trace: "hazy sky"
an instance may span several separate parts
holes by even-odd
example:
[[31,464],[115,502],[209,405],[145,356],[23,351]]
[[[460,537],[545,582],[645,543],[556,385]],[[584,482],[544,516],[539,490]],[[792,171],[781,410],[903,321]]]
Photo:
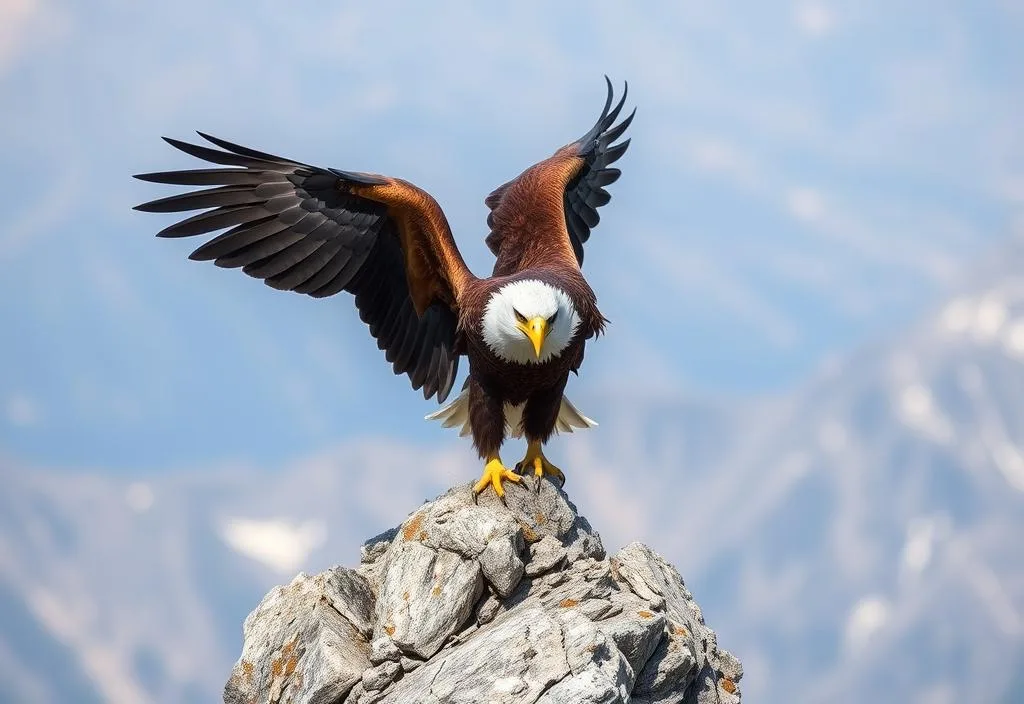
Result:
[[129,179],[131,173],[195,165],[159,141],[161,135],[187,138],[196,129],[319,165],[376,171],[410,179],[433,193],[445,208],[462,251],[478,274],[489,270],[483,197],[489,190],[588,129],[601,108],[604,75],[630,82],[630,104],[639,106],[621,178],[588,247],[587,273],[612,324],[570,389],[574,397],[591,397],[595,416],[620,393],[757,394],[793,388],[831,358],[888,335],[932,306],[961,270],[1021,227],[1024,193],[1022,4],[1018,2],[690,2],[628,7],[618,3],[519,3],[503,8],[444,3],[412,4],[233,3],[10,0],[0,5],[0,267],[0,312],[5,333],[0,358],[0,449],[39,463],[143,470],[243,457],[270,463],[346,437],[399,434],[428,442],[457,442],[418,420],[433,408],[393,376],[344,296],[322,302],[274,291],[240,274],[185,260],[197,242],[153,239],[169,219],[130,211],[131,205],[172,191]]

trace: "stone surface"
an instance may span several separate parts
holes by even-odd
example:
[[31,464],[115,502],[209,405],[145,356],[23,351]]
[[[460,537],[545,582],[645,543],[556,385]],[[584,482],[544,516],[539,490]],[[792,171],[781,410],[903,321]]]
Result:
[[553,482],[525,477],[522,485],[509,487],[505,505],[487,491],[475,502],[469,485],[457,487],[414,511],[403,524],[366,542],[357,571],[335,568],[314,577],[299,575],[290,585],[272,590],[245,622],[243,652],[224,691],[226,703],[448,704],[485,702],[497,704],[739,703],[740,661],[721,648],[677,571],[650,548],[634,542],[608,560],[598,535]]
[[373,619],[374,601],[372,591],[362,576],[350,570],[336,568],[312,577],[300,573],[289,585],[271,591],[245,620],[243,652],[225,688],[224,701],[229,704],[247,704],[251,702],[333,702],[344,696],[370,666],[367,636]]
[[380,691],[396,679],[401,671],[401,667],[398,662],[386,661],[378,665],[363,672],[361,682],[364,690],[368,692]]
[[529,561],[524,571],[526,576],[533,577],[543,574],[559,566],[566,559],[567,553],[560,540],[546,534],[539,542],[532,543],[529,547]]
[[393,546],[377,605],[378,622],[374,634],[375,638],[388,635],[404,652],[426,659],[434,654],[455,631],[465,622],[483,588],[480,565],[447,550],[435,550],[418,543],[399,542]]
[[383,701],[388,703],[425,702],[465,703],[492,702],[504,704],[535,701],[547,687],[567,675],[569,671],[564,652],[562,630],[557,620],[540,608],[527,608],[495,625],[458,647],[441,654],[431,663],[406,676]]
[[387,661],[392,661],[399,662],[402,656],[402,652],[390,637],[385,636],[374,639],[371,645],[370,659],[373,664],[377,665]]

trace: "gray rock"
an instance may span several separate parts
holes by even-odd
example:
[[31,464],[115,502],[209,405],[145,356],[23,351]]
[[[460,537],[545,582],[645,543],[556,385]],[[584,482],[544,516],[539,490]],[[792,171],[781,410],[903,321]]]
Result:
[[475,502],[469,486],[459,486],[417,509],[402,525],[365,543],[358,571],[335,568],[315,577],[299,576],[290,585],[272,590],[246,621],[244,650],[225,689],[225,702],[388,704],[491,702],[498,704],[737,703],[742,669],[737,659],[721,648],[677,571],[648,547],[633,543],[608,560],[598,535],[553,482],[525,477],[522,485],[508,486],[505,505],[487,491]]
[[477,556],[483,576],[492,585],[499,596],[508,596],[518,584],[524,573],[524,564],[519,556],[519,552],[522,548],[522,540],[520,536],[517,540],[493,540],[487,543],[483,551]]
[[425,664],[425,661],[404,656],[400,659],[400,664],[404,672],[410,672]]
[[663,615],[648,610],[647,604],[630,594],[619,594],[613,601],[622,608],[618,614],[602,621],[600,625],[602,631],[611,638],[616,647],[623,655],[635,673],[641,672],[644,666],[651,658],[662,639],[667,622]]
[[385,554],[398,531],[398,528],[392,528],[368,540],[361,546],[360,553],[360,562],[364,564],[372,564]]
[[690,646],[690,640],[679,633],[669,629],[640,672],[633,691],[633,700],[638,704],[674,704],[682,699],[696,678],[698,667],[696,657]]
[[392,661],[397,662],[401,660],[402,652],[390,637],[385,636],[374,639],[371,645],[370,660],[375,666],[387,661]]
[[362,677],[362,673],[371,666],[365,634],[373,619],[374,602],[372,592],[360,575],[348,570],[336,568],[312,577],[300,573],[289,585],[273,589],[246,619],[243,629],[244,639],[243,651],[225,688],[224,701],[229,704],[246,704],[253,701],[309,703],[339,701]]
[[479,564],[446,550],[436,550],[414,542],[405,542],[399,535],[388,558],[388,566],[377,604],[377,622],[374,639],[387,635],[404,651],[422,658],[430,658],[445,642],[466,620],[484,587]]
[[361,681],[364,691],[369,692],[374,692],[382,690],[394,681],[395,681],[402,671],[400,663],[391,661],[386,661],[363,672]]
[[[694,674],[688,677],[685,700],[689,704],[712,702],[729,704],[740,701],[739,681],[742,677],[742,665],[732,654],[718,647],[715,633],[705,625],[702,612],[676,569],[650,548],[640,543],[631,543],[612,557],[611,563],[617,579],[627,585],[637,596],[648,601],[654,610],[662,611],[671,618],[667,632],[670,639],[651,659],[643,676],[644,695],[635,697],[638,702],[658,702],[662,692],[672,691],[672,687],[659,672],[666,671],[677,673],[688,667]],[[665,659],[675,662],[667,664],[659,659],[663,650]],[[667,701],[680,701],[678,697]]]
[[489,594],[479,602],[476,608],[477,610],[476,620],[478,625],[483,625],[491,622],[501,609],[502,603],[494,594]]
[[507,512],[499,512],[477,505],[468,486],[461,491],[452,491],[416,512],[404,525],[403,531],[408,530],[408,525],[417,525],[416,539],[431,547],[452,551],[468,559],[478,561],[484,578],[503,596],[511,592],[522,578],[524,567],[520,554],[524,547],[522,530],[513,516]]
[[525,576],[534,577],[550,571],[561,565],[566,558],[567,552],[560,540],[550,535],[545,535],[537,542],[530,544],[529,549],[529,560],[525,567]]
[[430,663],[403,678],[383,701],[388,703],[401,704],[416,702],[443,702],[447,704],[490,702],[505,704],[535,701],[544,689],[568,674],[569,670],[564,651],[562,630],[557,620],[540,608],[527,608],[483,631],[459,647],[443,653]]

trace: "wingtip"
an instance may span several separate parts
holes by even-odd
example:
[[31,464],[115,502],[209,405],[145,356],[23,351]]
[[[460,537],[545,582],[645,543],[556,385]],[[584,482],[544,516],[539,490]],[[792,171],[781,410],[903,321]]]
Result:
[[606,91],[606,100],[601,113],[596,124],[601,124],[607,116],[612,103],[614,93],[612,84],[608,76],[605,75],[607,93]]
[[[239,145],[214,136],[213,135],[199,130],[195,130],[196,134],[205,141],[221,149],[240,155],[245,155],[252,156],[255,152]],[[252,152],[247,155],[246,152]]]
[[199,137],[213,145],[222,149],[233,151],[232,147],[239,148],[238,145],[231,143],[226,140],[216,137],[211,134],[198,130],[194,130]]
[[628,84],[627,84],[622,95],[610,112],[606,114],[601,124],[604,131],[614,123],[625,104],[628,94]]
[[204,132],[200,130],[195,130],[196,134],[202,139],[209,143],[219,147],[223,147],[222,140],[219,139],[208,133]]
[[189,153],[188,151],[196,146],[184,141],[171,137],[163,136],[162,139],[171,146],[179,150]]

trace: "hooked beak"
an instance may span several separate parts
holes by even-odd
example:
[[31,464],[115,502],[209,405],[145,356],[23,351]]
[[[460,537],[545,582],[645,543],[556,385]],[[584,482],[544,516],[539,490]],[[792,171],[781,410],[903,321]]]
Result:
[[520,330],[529,338],[533,345],[537,359],[540,359],[542,346],[549,332],[549,325],[546,319],[538,316],[524,322],[518,323]]

